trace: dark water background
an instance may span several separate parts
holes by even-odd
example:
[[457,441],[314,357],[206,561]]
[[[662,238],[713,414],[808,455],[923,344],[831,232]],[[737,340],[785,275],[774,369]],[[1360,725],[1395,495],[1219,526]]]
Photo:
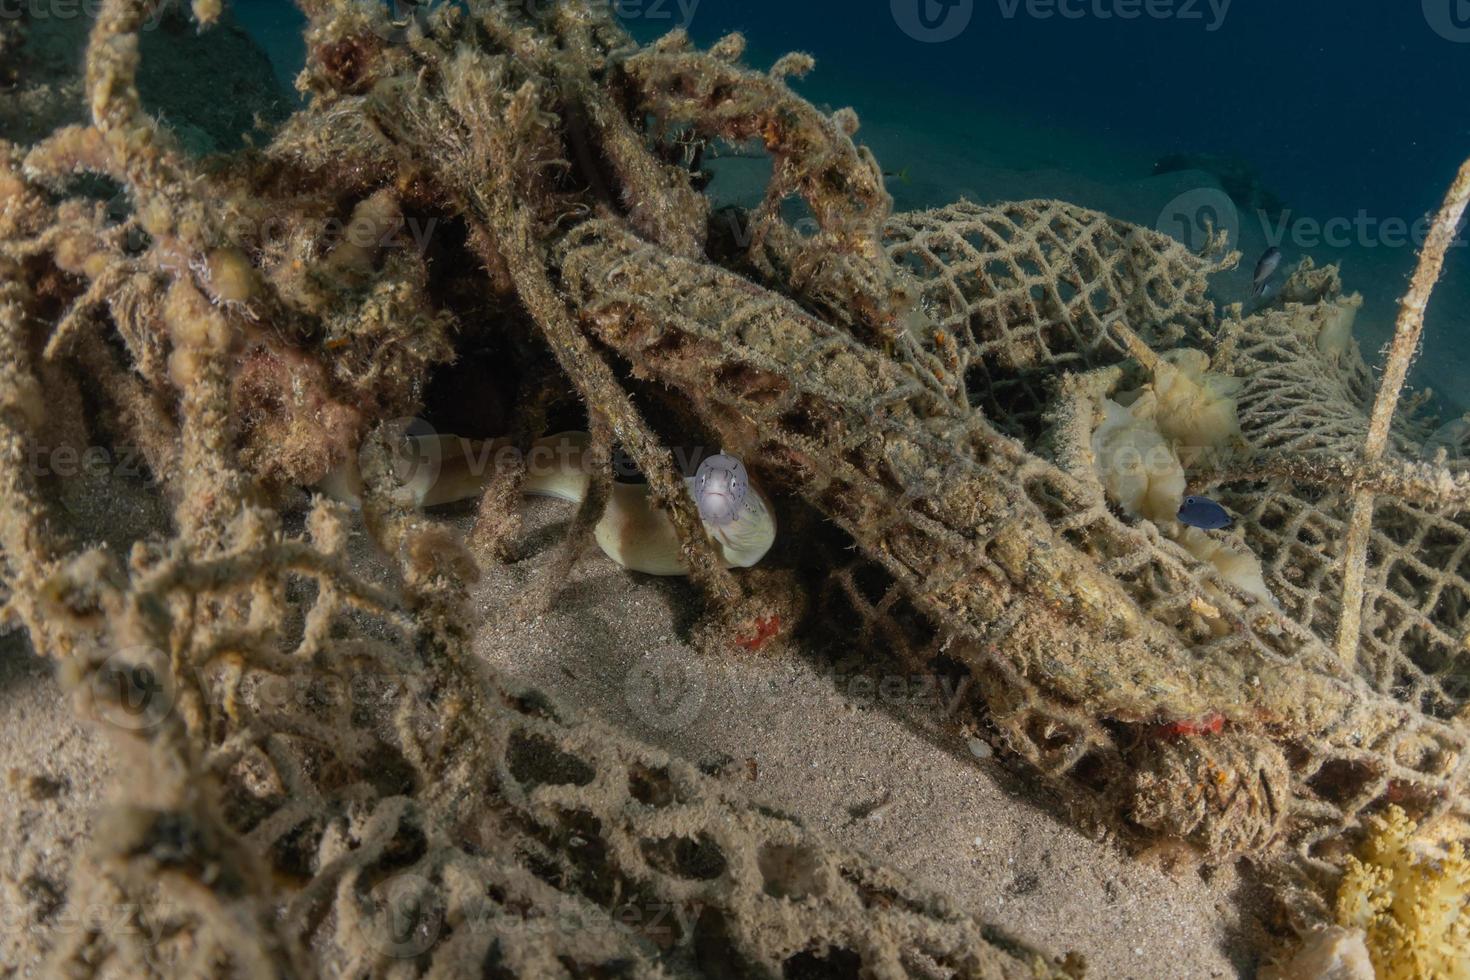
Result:
[[[906,174],[891,184],[899,208],[928,207],[966,196],[981,200],[1058,196],[1181,235],[1168,212],[1184,194],[1220,186],[1218,167],[1153,177],[1154,164],[1169,154],[1209,154],[1223,159],[1286,209],[1265,217],[1243,200],[1235,219],[1244,262],[1219,291],[1223,301],[1244,298],[1255,257],[1269,244],[1280,244],[1290,266],[1303,255],[1342,263],[1348,288],[1366,295],[1357,330],[1370,361],[1391,331],[1396,305],[1415,263],[1415,236],[1398,234],[1436,208],[1457,167],[1470,153],[1470,0],[1062,0],[622,0],[616,7],[632,33],[645,40],[682,26],[703,46],[734,29],[746,33],[748,63],[764,68],[788,50],[814,54],[818,69],[795,86],[819,105],[856,107],[864,123],[861,135],[888,169]],[[1457,247],[1429,315],[1425,360],[1415,378],[1439,390],[1447,413],[1470,406],[1470,261]],[[241,0],[235,11],[288,80],[300,65],[299,16],[287,0]],[[1331,236],[1320,224],[1337,219]]]
[[[898,26],[894,8],[928,6],[933,22],[942,8],[933,0],[875,0],[848,4],[703,0],[690,26],[695,39],[707,42],[730,28],[746,30],[757,64],[792,46],[815,54],[820,68],[808,86],[819,98],[852,99],[855,92],[882,92],[873,109],[954,115],[1006,113],[1100,141],[1136,147],[1158,155],[1171,151],[1206,152],[1244,157],[1283,198],[1302,209],[1325,214],[1362,207],[1375,214],[1417,215],[1435,205],[1444,183],[1470,151],[1470,3],[1464,3],[1465,43],[1448,40],[1433,30],[1418,0],[1233,0],[1219,18],[1206,2],[1161,4],[1173,17],[1119,18],[1127,2],[1080,0],[1065,6],[1083,17],[1029,16],[1025,2],[976,0],[968,26],[949,42],[918,42]],[[956,5],[948,16],[963,18],[963,6]],[[1457,0],[1441,0],[1447,12]]]

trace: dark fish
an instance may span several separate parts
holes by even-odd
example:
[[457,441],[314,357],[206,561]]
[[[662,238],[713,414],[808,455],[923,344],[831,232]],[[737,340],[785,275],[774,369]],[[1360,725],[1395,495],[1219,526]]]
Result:
[[1234,523],[1233,519],[1221,505],[1208,498],[1200,496],[1186,496],[1178,511],[1177,518],[1183,524],[1205,530],[1215,530],[1228,528]]
[[1259,297],[1264,293],[1271,278],[1281,263],[1283,257],[1279,248],[1273,246],[1267,249],[1258,262],[1254,273],[1252,297]]

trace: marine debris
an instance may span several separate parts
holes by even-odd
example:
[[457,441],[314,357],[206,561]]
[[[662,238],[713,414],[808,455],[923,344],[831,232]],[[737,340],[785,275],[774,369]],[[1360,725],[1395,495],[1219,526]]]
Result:
[[[523,451],[571,412],[587,427],[588,484],[554,570],[512,615],[548,602],[606,511],[618,448],[640,469],[710,610],[697,638],[733,656],[780,649],[797,627],[791,596],[814,591],[827,618],[918,667],[972,674],[970,713],[1089,823],[1136,843],[1185,841],[1207,862],[1248,855],[1275,876],[1302,922],[1330,920],[1325,897],[1372,817],[1391,803],[1450,839],[1470,831],[1469,477],[1422,450],[1432,428],[1414,403],[1373,413],[1374,378],[1356,350],[1336,270],[1301,269],[1259,313],[1215,310],[1208,277],[1238,261],[1060,201],[895,213],[852,110],[822,113],[787,85],[811,60],[791,54],[763,73],[744,66],[738,34],[700,52],[680,31],[639,46],[598,2],[445,4],[396,26],[379,3],[308,0],[306,103],[262,147],[197,158],[143,104],[136,83],[149,0],[104,0],[85,60],[89,121],[0,152],[0,523],[6,617],[56,660],[87,714],[115,718],[131,682],[151,677],[168,708],[146,725],[112,725],[132,776],[77,872],[68,902],[131,902],[155,942],[83,930],[54,955],[66,973],[651,975],[721,964],[766,974],[1060,976],[1063,966],[674,760],[504,685],[470,657],[466,588],[481,564],[513,552],[525,465],[498,468],[482,495],[468,542],[395,492],[401,421],[424,411],[431,387],[477,349],[502,366],[476,387],[467,413]],[[807,564],[733,573],[707,532],[670,446],[697,438],[739,457],[795,523],[837,527],[842,539]],[[25,459],[36,445],[137,445],[171,518],[167,531],[109,545]],[[711,213],[692,145],[757,141],[775,161],[760,207]],[[355,462],[373,558],[349,552],[350,512],[301,490]],[[1187,487],[1240,515],[1229,540],[1169,527]],[[1098,455],[1125,448],[1166,461],[1161,486],[1112,482]],[[1343,528],[1366,493],[1372,546],[1345,568]],[[1358,580],[1365,598],[1356,657],[1337,649]],[[670,911],[673,927],[619,916],[627,904]],[[795,196],[816,220],[804,231],[782,217]],[[97,180],[123,189],[122,214],[97,200]],[[201,25],[220,5],[195,0]]]
[[[431,34],[390,46],[374,5],[313,4],[311,104],[264,149],[197,161],[143,108],[133,81],[148,3],[108,0],[95,25],[86,66],[92,125],[63,128],[31,148],[4,146],[0,185],[0,393],[5,611],[61,669],[86,715],[108,720],[129,777],[67,893],[75,908],[131,907],[140,929],[71,931],[52,959],[60,972],[141,976],[481,973],[537,977],[703,970],[930,972],[1001,978],[1059,974],[1050,961],[857,855],[835,849],[790,820],[731,796],[690,767],[503,686],[471,658],[465,588],[477,562],[443,527],[394,496],[392,421],[418,408],[432,367],[448,363],[467,334],[489,335],[521,370],[514,394],[513,431],[530,441],[567,379],[584,398],[597,470],[572,532],[588,535],[602,512],[614,439],[632,454],[681,531],[683,547],[722,615],[759,613],[717,558],[665,444],[653,434],[625,383],[583,334],[548,259],[559,228],[600,212],[689,255],[702,247],[704,207],[624,106],[642,70],[754,81],[750,111],[730,121],[792,142],[790,169],[837,220],[843,198],[806,169],[870,166],[841,131],[770,78],[734,66],[734,40],[710,56],[669,43],[641,55],[597,3],[526,8],[478,3],[472,20],[439,19]],[[107,547],[25,461],[35,443],[137,444],[172,511],[171,533]],[[363,474],[362,518],[383,559],[348,558],[350,511],[316,499],[293,531],[300,492],[350,455]],[[865,261],[880,271],[858,282],[872,330],[882,330],[881,254],[851,236],[832,246],[854,257],[805,272],[811,291],[834,298]],[[455,222],[422,253],[398,245],[409,216]],[[120,219],[87,194],[83,175],[117,182],[130,206]],[[492,537],[507,531],[518,474],[485,501]],[[125,724],[138,693],[167,704],[144,724]]]

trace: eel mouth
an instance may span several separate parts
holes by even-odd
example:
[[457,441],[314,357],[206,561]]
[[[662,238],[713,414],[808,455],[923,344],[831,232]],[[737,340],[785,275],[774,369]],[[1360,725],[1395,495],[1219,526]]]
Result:
[[698,501],[701,516],[712,524],[721,525],[728,524],[738,517],[743,497],[728,489],[706,489]]

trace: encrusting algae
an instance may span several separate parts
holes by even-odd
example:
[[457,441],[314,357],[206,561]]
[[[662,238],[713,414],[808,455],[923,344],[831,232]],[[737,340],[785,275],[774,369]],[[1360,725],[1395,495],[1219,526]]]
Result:
[[[1331,271],[1302,268],[1263,311],[1216,310],[1208,280],[1239,256],[1192,253],[1168,237],[1063,202],[1035,201],[896,214],[852,111],[822,112],[790,88],[812,61],[789,55],[764,73],[744,66],[738,34],[700,52],[681,31],[640,46],[598,2],[445,4],[395,25],[382,4],[309,0],[303,106],[258,146],[198,159],[144,106],[136,83],[148,0],[104,0],[87,50],[85,120],[0,151],[0,524],[6,617],[56,660],[87,715],[116,716],[119,678],[154,676],[171,707],[150,726],[112,726],[131,775],[76,871],[67,902],[128,902],[165,946],[78,932],[52,954],[64,973],[282,975],[673,973],[734,964],[756,973],[1048,977],[1072,966],[1004,936],[886,869],[746,800],[680,762],[504,685],[471,656],[467,589],[481,565],[515,553],[525,466],[507,465],[488,479],[468,541],[394,491],[404,418],[441,413],[472,439],[503,435],[523,450],[567,421],[587,430],[588,484],[551,570],[505,615],[534,616],[550,602],[606,512],[618,448],[640,469],[709,608],[694,638],[717,655],[779,654],[799,632],[836,629],[922,671],[970,675],[963,712],[1062,796],[1078,819],[1136,845],[1180,843],[1208,863],[1248,855],[1272,876],[1294,925],[1322,924],[1355,838],[1387,801],[1449,838],[1470,828],[1470,693],[1463,689],[1470,596],[1464,569],[1470,478],[1424,447],[1433,428],[1416,402],[1395,410],[1348,338],[1355,306]],[[52,480],[24,466],[30,448],[67,442],[139,447],[170,526],[110,546]],[[721,445],[759,477],[792,543],[768,567],[732,572],[709,539],[670,446]],[[759,145],[776,164],[759,207],[714,211],[688,149],[719,141]],[[1186,489],[1215,494],[1240,517],[1233,538],[1167,528]],[[351,460],[361,476],[360,515],[305,492]],[[671,935],[617,917],[628,900],[676,909]],[[1099,464],[1127,452],[1161,471],[1116,477]],[[1470,189],[1469,166],[1440,217],[1452,226]],[[380,554],[355,562],[347,544],[359,526]],[[813,229],[782,218],[789,197],[805,201]],[[1361,620],[1358,648],[1342,655],[1341,623]],[[266,693],[281,683],[310,694],[284,704]],[[201,25],[222,15],[218,2],[194,3]],[[1418,343],[1409,314],[1394,355]],[[1432,577],[1436,602],[1412,591]]]

